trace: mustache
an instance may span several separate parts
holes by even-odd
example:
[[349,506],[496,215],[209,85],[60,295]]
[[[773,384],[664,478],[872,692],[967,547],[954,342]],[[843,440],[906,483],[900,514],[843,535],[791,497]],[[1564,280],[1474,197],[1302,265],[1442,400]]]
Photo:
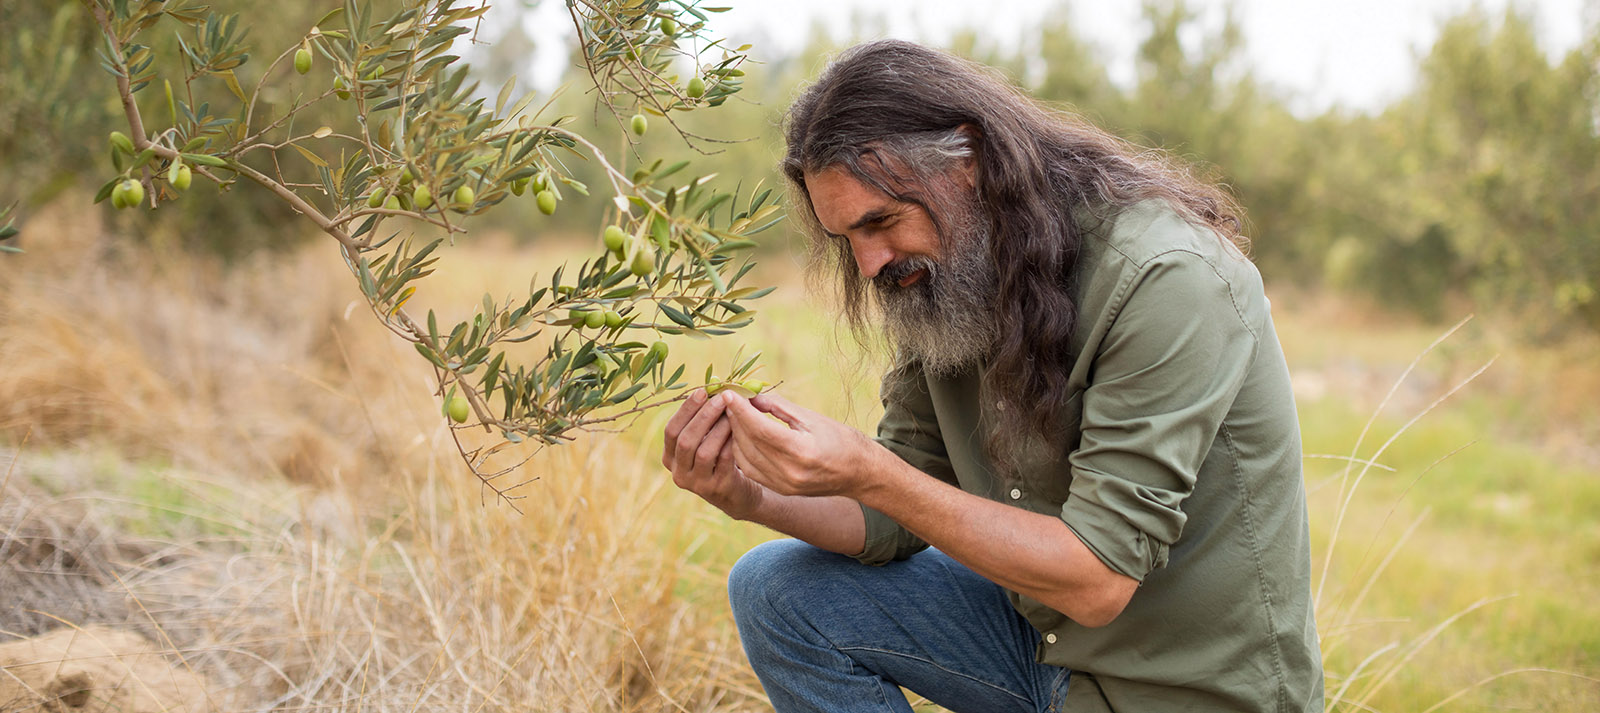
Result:
[[876,289],[883,293],[893,293],[907,288],[901,288],[899,282],[917,271],[926,269],[929,273],[923,282],[931,284],[938,273],[938,263],[932,259],[924,256],[913,256],[890,263],[880,270],[878,274],[872,279],[872,283]]

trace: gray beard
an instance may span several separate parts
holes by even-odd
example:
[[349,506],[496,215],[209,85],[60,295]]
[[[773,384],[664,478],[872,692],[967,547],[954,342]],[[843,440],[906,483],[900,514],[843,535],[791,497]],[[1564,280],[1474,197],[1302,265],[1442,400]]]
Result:
[[[989,226],[982,220],[967,220],[950,232],[963,236],[946,250],[947,256],[940,261],[918,255],[884,267],[873,280],[873,293],[885,319],[886,332],[892,346],[921,361],[925,372],[938,379],[958,376],[987,356],[997,337],[995,306],[998,289],[998,274],[991,260]],[[929,272],[912,285],[902,288],[898,281],[923,268]]]

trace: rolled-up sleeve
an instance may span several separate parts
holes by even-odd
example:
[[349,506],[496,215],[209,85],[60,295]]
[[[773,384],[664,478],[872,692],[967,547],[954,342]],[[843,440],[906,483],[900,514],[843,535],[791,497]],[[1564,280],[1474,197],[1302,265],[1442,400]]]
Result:
[[1229,280],[1202,256],[1179,249],[1153,258],[1129,275],[1096,353],[1090,383],[1084,392],[1080,447],[1068,457],[1073,480],[1060,516],[1089,549],[1112,570],[1140,581],[1167,561],[1168,550],[1180,537],[1186,518],[1182,508],[1256,355],[1257,335],[1239,309]]
[[[884,413],[879,423],[875,440],[919,471],[953,484],[956,480],[940,433],[934,408],[919,363],[902,359],[884,377],[880,390]],[[865,548],[854,557],[863,563],[874,565],[907,558],[928,547],[924,541],[881,512],[863,505],[862,509],[866,527]]]

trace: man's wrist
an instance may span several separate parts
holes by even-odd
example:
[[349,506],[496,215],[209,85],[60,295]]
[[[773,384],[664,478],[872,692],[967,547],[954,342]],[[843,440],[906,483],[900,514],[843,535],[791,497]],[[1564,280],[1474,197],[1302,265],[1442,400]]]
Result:
[[767,488],[751,481],[746,480],[746,486],[752,489],[753,494],[745,505],[737,511],[723,510],[729,517],[737,521],[754,522],[758,524],[767,525],[766,518],[762,518],[762,509],[769,501]]
[[903,468],[910,467],[893,452],[872,439],[864,439],[866,457],[862,459],[863,465],[848,496],[863,504],[881,511],[884,500],[904,491],[899,485],[898,478]]

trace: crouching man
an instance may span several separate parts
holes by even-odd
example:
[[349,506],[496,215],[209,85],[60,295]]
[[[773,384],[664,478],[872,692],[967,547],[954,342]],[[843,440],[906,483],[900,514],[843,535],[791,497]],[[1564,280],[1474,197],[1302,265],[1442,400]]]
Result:
[[1309,587],[1309,545],[1298,426],[1287,371],[1258,272],[1244,255],[1239,210],[1227,195],[1162,156],[1139,150],[1069,115],[1046,110],[982,67],[914,44],[885,40],[846,50],[789,109],[783,168],[795,195],[791,216],[811,234],[815,269],[836,275],[844,316],[857,331],[882,327],[897,356],[881,387],[884,410],[875,439],[775,395],[693,394],[667,424],[663,460],[677,483],[729,514],[799,538],[763,544],[745,555],[730,573],[729,593],[745,651],[777,711],[909,711],[902,686],[957,712],[1321,711],[1323,682]]

